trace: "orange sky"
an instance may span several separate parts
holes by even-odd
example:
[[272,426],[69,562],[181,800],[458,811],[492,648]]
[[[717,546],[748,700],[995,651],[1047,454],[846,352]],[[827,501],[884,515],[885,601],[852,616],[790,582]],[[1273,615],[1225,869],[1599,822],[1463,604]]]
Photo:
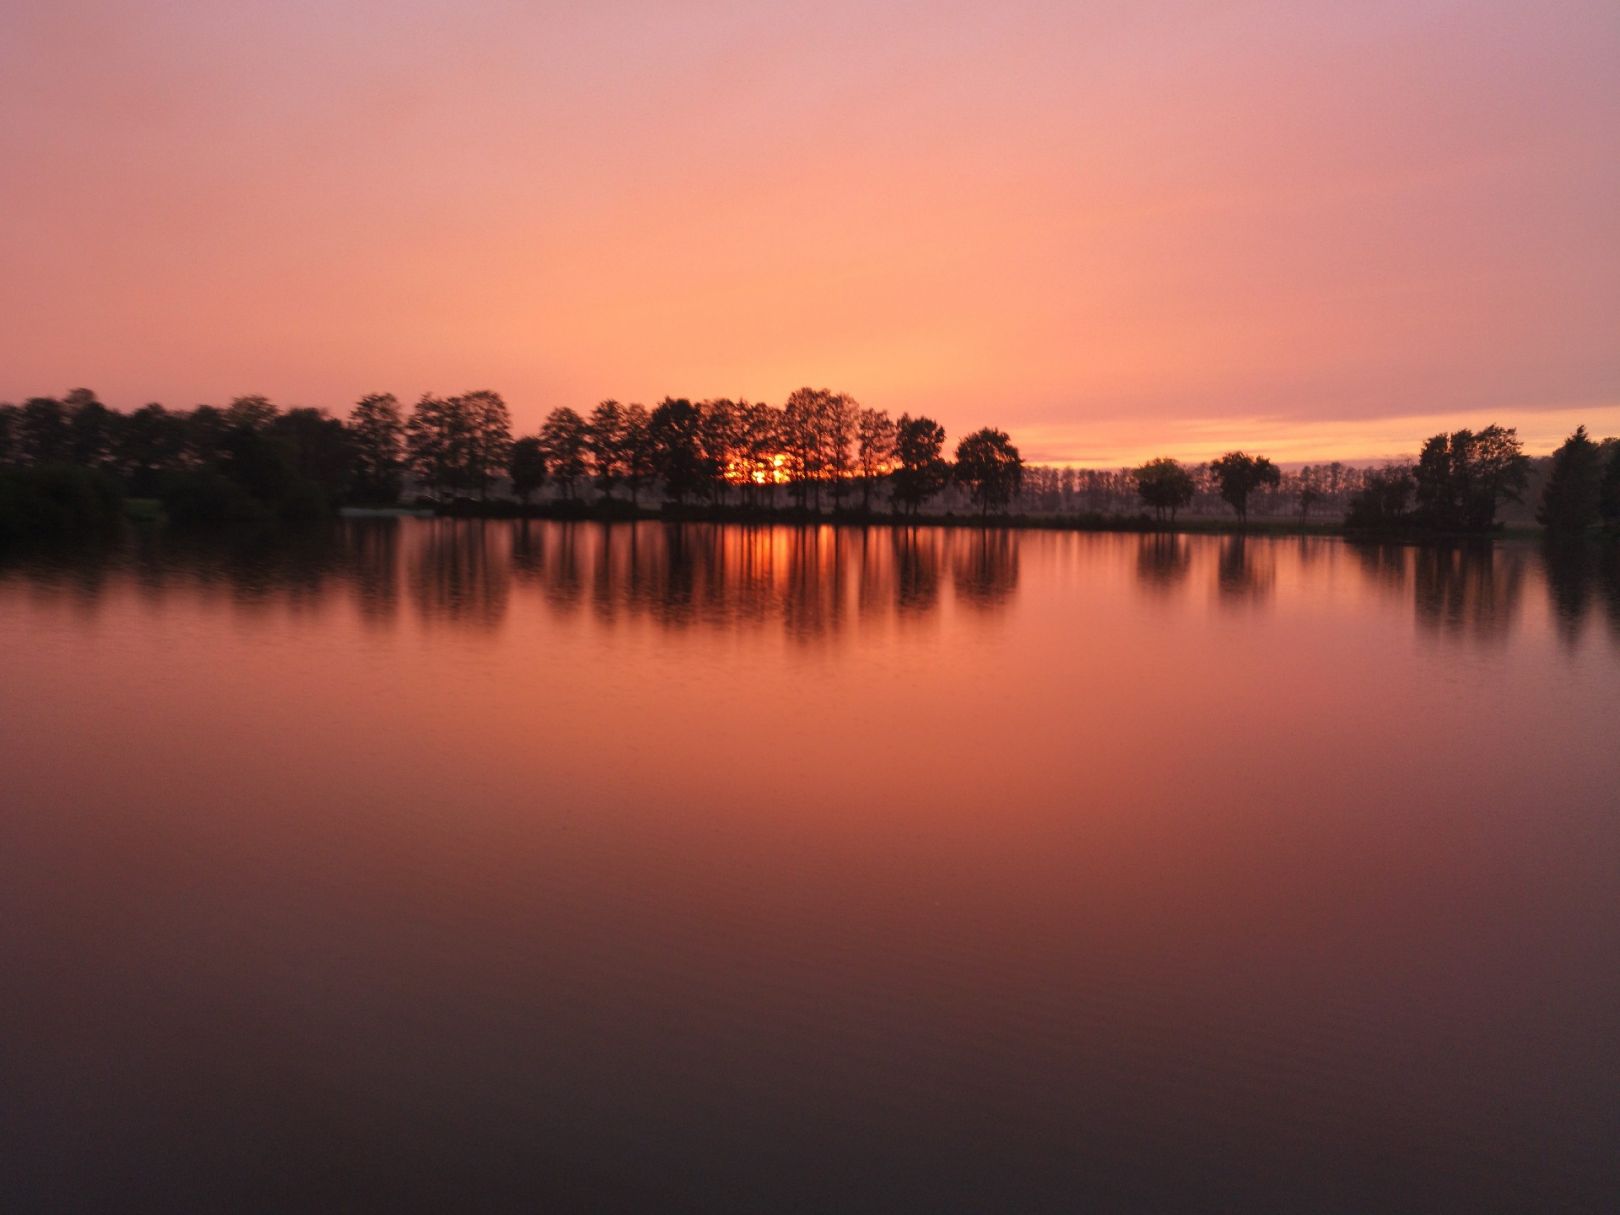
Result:
[[1165,452],[1196,460],[1238,443],[1287,460],[1400,454],[1441,426],[1506,422],[1543,451],[1575,424],[1620,434],[1620,11],[1611,0],[1582,3],[844,3],[349,3],[7,5],[0,12],[0,158],[8,185],[0,234],[0,400],[91,385],[111,404],[219,402],[246,391],[341,410],[361,393],[499,389],[525,429],[555,405],[725,395],[778,400],[802,382],[841,388],[874,406],[933,413],[955,434],[982,423],[1007,427],[1032,459],[1112,464]]

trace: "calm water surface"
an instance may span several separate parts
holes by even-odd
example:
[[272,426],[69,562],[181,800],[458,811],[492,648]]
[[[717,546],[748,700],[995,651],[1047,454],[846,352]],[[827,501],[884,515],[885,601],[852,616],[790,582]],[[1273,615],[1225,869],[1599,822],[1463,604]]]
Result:
[[0,1203],[7,1211],[222,1210],[1615,1210],[1620,1194],[1620,568],[1616,553],[1354,547],[1338,541],[374,520],[298,540],[209,546],[150,536],[107,554],[0,565]]

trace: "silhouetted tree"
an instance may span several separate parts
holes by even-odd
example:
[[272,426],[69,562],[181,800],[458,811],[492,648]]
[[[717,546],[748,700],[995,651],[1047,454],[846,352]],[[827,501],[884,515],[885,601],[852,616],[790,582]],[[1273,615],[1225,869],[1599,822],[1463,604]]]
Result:
[[558,407],[550,412],[542,426],[539,437],[551,479],[562,485],[565,497],[572,501],[576,496],[575,487],[578,480],[588,472],[589,429],[584,419],[575,411],[567,407]]
[[263,395],[249,395],[235,398],[224,412],[226,427],[237,427],[253,430],[266,429],[276,418],[279,410]]
[[1620,525],[1620,439],[1610,439],[1604,441],[1603,448],[1608,454],[1600,486],[1600,514],[1605,524],[1612,526]]
[[361,398],[351,411],[348,424],[355,465],[355,497],[366,504],[387,505],[396,502],[400,494],[404,456],[404,423],[398,402],[394,394],[370,394]]
[[132,412],[118,429],[115,463],[125,481],[127,492],[137,497],[150,497],[158,494],[161,475],[179,470],[184,465],[186,420],[182,415],[168,412],[161,404],[150,403]]
[[1579,426],[1553,454],[1550,474],[1543,490],[1536,518],[1550,531],[1568,533],[1580,532],[1599,520],[1602,470],[1598,445],[1589,438],[1584,426]]
[[476,488],[481,500],[487,500],[489,483],[506,471],[512,442],[509,410],[500,394],[487,390],[474,390],[454,399],[451,404],[460,416],[465,436],[463,451],[463,483],[470,488]]
[[224,441],[229,428],[224,411],[209,405],[200,405],[183,415],[185,436],[183,465],[192,469],[216,468],[223,457]]
[[1364,476],[1364,486],[1350,500],[1346,517],[1346,526],[1357,529],[1388,530],[1402,525],[1409,521],[1407,509],[1413,493],[1413,480],[1409,466],[1390,464],[1379,470],[1368,470]]
[[861,475],[863,496],[862,506],[863,512],[870,513],[872,484],[876,478],[887,471],[894,452],[896,427],[886,411],[862,407],[857,416],[855,433],[857,460]]
[[16,442],[20,463],[36,465],[66,462],[70,458],[71,438],[66,410],[62,401],[53,398],[35,397],[24,401],[17,419]]
[[463,485],[467,437],[465,416],[456,401],[424,393],[414,408],[406,426],[406,445],[411,469],[432,496],[439,499]]
[[510,458],[509,471],[513,491],[522,503],[529,504],[533,494],[543,487],[547,473],[545,456],[542,442],[537,436],[518,438],[512,445]]
[[0,403],[0,467],[20,463],[19,441],[20,411],[19,407],[10,403]]
[[666,397],[650,414],[648,429],[653,468],[664,483],[667,494],[680,504],[704,482],[704,461],[700,432],[701,420],[699,411],[689,400]]
[[792,392],[783,406],[780,433],[789,463],[790,476],[801,508],[808,507],[812,485],[817,486],[816,505],[819,510],[819,482],[823,472],[823,452],[822,439],[824,398],[832,394],[827,390],[804,387]]
[[[351,435],[343,423],[317,408],[298,407],[279,415],[269,424],[268,433],[283,442],[293,479],[319,491],[319,512],[327,511],[346,498],[350,489],[354,459]],[[305,513],[317,513],[316,505],[312,499],[297,508]],[[308,498],[307,490],[300,485],[298,492]],[[288,491],[284,490],[277,497],[285,501]]]
[[727,485],[727,476],[737,461],[741,442],[742,415],[738,404],[727,398],[705,400],[699,406],[699,440],[702,453],[702,474],[714,499],[718,500]]
[[1222,499],[1234,508],[1241,522],[1246,522],[1248,499],[1254,490],[1263,486],[1277,486],[1280,481],[1280,472],[1267,457],[1252,457],[1241,451],[1233,451],[1210,463],[1210,470],[1216,479]]
[[851,447],[855,437],[860,406],[850,395],[822,390],[818,404],[817,426],[820,449],[820,464],[824,475],[830,483],[835,511],[840,506],[852,470]]
[[1174,459],[1161,456],[1131,471],[1137,490],[1143,502],[1154,509],[1161,521],[1167,512],[1173,525],[1178,511],[1193,501],[1196,488],[1192,475]]
[[896,426],[895,458],[897,466],[893,474],[894,496],[897,503],[904,503],[910,514],[915,515],[920,505],[943,489],[949,479],[949,467],[941,455],[946,434],[943,427],[925,416],[912,417],[903,413]]
[[954,473],[957,481],[967,487],[972,500],[980,506],[982,516],[987,516],[993,506],[1004,510],[1022,483],[1023,461],[1017,448],[1013,446],[1007,433],[993,428],[984,428],[961,439],[956,448]]
[[1529,465],[1514,429],[1492,425],[1476,433],[1468,430],[1432,436],[1423,447],[1414,474],[1418,519],[1431,528],[1455,531],[1480,531],[1492,528],[1499,505],[1506,500],[1517,500],[1528,479]]
[[101,468],[113,464],[119,431],[124,418],[101,403],[90,389],[76,388],[67,393],[63,402],[67,417],[68,460],[81,467]]
[[758,488],[775,487],[779,470],[777,462],[783,458],[782,418],[781,411],[764,402],[750,403],[745,401],[739,404],[738,442],[745,480]]
[[640,403],[632,403],[624,409],[623,454],[624,479],[631,493],[632,506],[638,506],[640,488],[655,472],[655,468],[648,411]]
[[611,498],[614,484],[624,478],[626,459],[626,426],[625,411],[616,400],[608,399],[599,403],[593,410],[588,420],[586,430],[586,444],[592,473],[604,498]]

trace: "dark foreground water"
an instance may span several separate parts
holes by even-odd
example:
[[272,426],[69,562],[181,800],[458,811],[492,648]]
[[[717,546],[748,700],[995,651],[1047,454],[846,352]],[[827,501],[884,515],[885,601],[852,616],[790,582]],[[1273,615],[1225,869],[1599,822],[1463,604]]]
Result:
[[0,564],[0,1207],[7,1211],[1017,1211],[1158,1210],[1333,1212],[1615,1209],[1620,1199],[1620,554],[1359,547],[1338,541],[386,521],[352,522],[331,537],[209,546],[152,538],[104,555]]

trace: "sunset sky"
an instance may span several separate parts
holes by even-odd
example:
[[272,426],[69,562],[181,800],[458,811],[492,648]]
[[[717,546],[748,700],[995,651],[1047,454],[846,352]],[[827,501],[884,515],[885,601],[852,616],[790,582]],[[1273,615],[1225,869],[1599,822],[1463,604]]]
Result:
[[113,406],[188,405],[253,392],[342,411],[361,393],[498,389],[525,430],[555,406],[720,395],[777,401],[801,383],[845,389],[867,404],[937,416],[954,436],[983,423],[1007,428],[1031,460],[1108,465],[1164,452],[1196,460],[1239,443],[1285,460],[1401,454],[1439,427],[1503,421],[1543,452],[1576,424],[1620,434],[1620,7],[1612,1],[1519,3],[866,2],[454,3],[24,3],[0,0],[0,157],[6,183],[0,261],[7,304],[0,332],[0,400],[92,387]]

